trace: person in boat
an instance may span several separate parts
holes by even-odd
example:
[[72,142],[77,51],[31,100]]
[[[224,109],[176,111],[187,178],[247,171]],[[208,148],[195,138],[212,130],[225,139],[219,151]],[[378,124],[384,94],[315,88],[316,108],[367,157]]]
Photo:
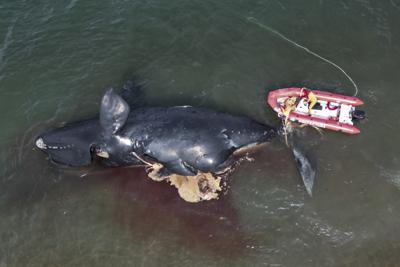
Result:
[[307,89],[306,87],[301,88],[300,97],[304,97],[308,99],[308,106],[309,114],[311,114],[311,112],[312,108],[316,105],[317,101],[317,99],[314,93],[312,93],[312,91]]
[[294,96],[292,97],[290,97],[285,100],[284,103],[283,107],[281,109],[285,119],[285,125],[287,125],[289,116],[292,111],[294,111],[298,103],[298,98]]
[[307,98],[308,112],[310,115],[312,109],[316,104],[318,100],[317,99],[314,93],[310,90],[309,91],[306,87],[302,87],[300,93],[300,97],[293,96],[288,98],[284,101],[283,107],[281,109],[283,114],[285,118],[285,124],[287,124],[288,119],[291,112],[294,111],[301,98]]
[[297,103],[297,97],[293,97],[295,96],[288,98],[284,101],[284,106],[282,111],[285,117],[288,117],[290,113],[291,112],[295,110]]

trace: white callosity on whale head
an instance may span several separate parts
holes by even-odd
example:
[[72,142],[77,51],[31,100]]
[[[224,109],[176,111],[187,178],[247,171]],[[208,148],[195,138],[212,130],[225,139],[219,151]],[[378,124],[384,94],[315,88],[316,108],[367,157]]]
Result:
[[42,138],[38,138],[36,141],[36,143],[35,143],[38,148],[41,149],[46,149],[47,147],[45,143],[44,143]]
[[71,144],[59,146],[53,145],[54,146],[45,144],[42,138],[38,138],[35,143],[38,148],[43,150],[47,149],[60,150],[64,149],[68,149],[74,146]]

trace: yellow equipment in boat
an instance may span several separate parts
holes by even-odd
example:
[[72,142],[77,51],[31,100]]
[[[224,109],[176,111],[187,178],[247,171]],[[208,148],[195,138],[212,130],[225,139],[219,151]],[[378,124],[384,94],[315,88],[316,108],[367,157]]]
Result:
[[312,109],[314,107],[317,102],[317,99],[315,95],[310,91],[308,93],[309,107],[308,107],[310,114]]

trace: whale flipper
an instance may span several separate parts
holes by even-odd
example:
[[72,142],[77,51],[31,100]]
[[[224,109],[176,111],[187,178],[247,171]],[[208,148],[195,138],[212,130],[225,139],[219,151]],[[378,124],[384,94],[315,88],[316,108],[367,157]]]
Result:
[[125,123],[129,115],[130,109],[126,101],[121,98],[118,94],[116,94],[112,88],[107,90],[102,99],[100,110],[100,123],[106,135],[111,135],[115,133],[120,130]]
[[304,185],[309,196],[312,196],[312,191],[314,183],[316,173],[311,164],[309,160],[300,150],[293,146],[292,145],[292,150],[295,160],[297,164],[297,167],[302,178]]

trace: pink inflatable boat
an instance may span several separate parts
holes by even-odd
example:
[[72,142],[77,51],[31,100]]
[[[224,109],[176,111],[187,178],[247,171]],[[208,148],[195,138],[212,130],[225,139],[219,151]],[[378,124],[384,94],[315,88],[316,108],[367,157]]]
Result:
[[[349,134],[357,134],[361,131],[354,125],[354,121],[365,118],[365,113],[360,110],[356,110],[356,107],[362,105],[363,101],[355,97],[348,96],[332,93],[296,87],[291,87],[270,91],[266,102],[277,112],[279,117],[287,117],[288,120],[299,123],[346,133]],[[290,99],[290,107],[288,107],[288,100]],[[308,107],[312,102],[312,108]],[[311,93],[312,97],[308,97]]]

